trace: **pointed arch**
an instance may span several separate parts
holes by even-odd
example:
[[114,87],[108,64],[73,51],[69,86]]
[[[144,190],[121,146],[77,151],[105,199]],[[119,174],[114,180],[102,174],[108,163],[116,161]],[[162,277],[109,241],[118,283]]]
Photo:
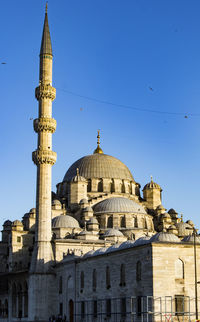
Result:
[[140,261],[137,261],[136,266],[136,279],[137,281],[141,281],[142,270],[141,263]]
[[184,279],[184,263],[180,258],[176,260],[175,263],[175,279]]
[[12,317],[16,317],[17,315],[17,310],[16,312],[17,306],[17,290],[15,282],[12,286]]
[[106,288],[109,289],[111,287],[110,282],[110,269],[108,265],[106,268]]
[[93,269],[93,291],[96,291],[97,283],[97,278],[96,269]]
[[26,281],[25,280],[24,287],[24,317],[28,317],[28,285]]
[[113,228],[113,216],[112,215],[108,217],[107,222],[107,228]]
[[126,284],[125,268],[125,264],[121,264],[120,269],[120,286],[125,286]]

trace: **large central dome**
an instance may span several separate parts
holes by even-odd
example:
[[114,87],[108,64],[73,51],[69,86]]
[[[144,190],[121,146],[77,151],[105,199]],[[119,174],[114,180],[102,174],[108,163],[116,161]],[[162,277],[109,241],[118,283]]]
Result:
[[102,178],[121,179],[125,180],[134,181],[133,177],[130,171],[125,164],[116,158],[102,153],[97,153],[83,157],[75,162],[68,170],[65,175],[63,181],[70,181],[75,176],[77,172],[77,167],[79,170],[79,175],[87,179],[96,178]]

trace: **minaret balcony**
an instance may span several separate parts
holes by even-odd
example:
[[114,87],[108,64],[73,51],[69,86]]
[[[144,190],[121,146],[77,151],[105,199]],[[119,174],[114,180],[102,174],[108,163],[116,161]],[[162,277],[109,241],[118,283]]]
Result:
[[54,165],[54,164],[56,161],[57,157],[57,153],[50,150],[37,150],[32,153],[32,158],[33,162],[37,165],[43,164],[47,164]]
[[47,84],[41,83],[35,90],[35,96],[38,101],[42,99],[51,99],[53,101],[55,99],[56,95],[56,89],[49,84]]
[[53,133],[55,132],[57,123],[55,119],[51,118],[43,117],[42,118],[38,118],[34,120],[34,128],[35,132],[46,132]]

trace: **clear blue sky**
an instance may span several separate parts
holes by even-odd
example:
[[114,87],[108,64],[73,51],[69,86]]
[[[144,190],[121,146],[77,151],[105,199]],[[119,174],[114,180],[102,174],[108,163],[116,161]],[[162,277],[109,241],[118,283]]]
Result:
[[[59,158],[53,168],[53,191],[58,182],[62,180],[69,166],[76,160],[84,155],[91,154],[96,146],[96,130],[101,129],[101,146],[105,153],[117,157],[129,167],[135,179],[143,187],[150,179],[150,174],[163,189],[163,204],[167,209],[174,208],[179,214],[183,213],[184,220],[192,219],[199,228],[200,170],[200,126],[200,0],[194,0],[76,0],[49,0],[49,21],[54,57],[53,84],[57,89],[57,97],[53,104],[53,115],[57,122],[57,130],[53,137],[53,150],[57,152]],[[37,137],[33,130],[32,119],[37,118],[38,106],[34,96],[34,89],[38,85],[39,55],[46,1],[36,0],[1,1],[0,21],[1,39],[0,66],[1,109],[1,214],[0,225],[7,219],[13,220],[19,219],[35,205],[36,168],[31,159],[31,152],[36,149]],[[97,102],[67,93],[67,91],[97,99],[141,109],[154,110],[164,113],[145,112]]]

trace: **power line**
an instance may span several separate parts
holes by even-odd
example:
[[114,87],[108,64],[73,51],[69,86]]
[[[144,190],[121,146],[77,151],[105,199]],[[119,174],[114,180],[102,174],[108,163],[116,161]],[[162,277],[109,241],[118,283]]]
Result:
[[74,96],[78,97],[92,101],[103,104],[129,109],[141,112],[155,113],[158,114],[172,115],[183,116],[186,118],[188,118],[188,116],[200,116],[200,113],[190,113],[184,112],[186,113],[180,112],[161,111],[158,110],[143,108],[131,106],[129,105],[119,104],[104,100],[91,97],[70,91],[65,89],[59,88],[56,89],[63,92],[65,92]]

